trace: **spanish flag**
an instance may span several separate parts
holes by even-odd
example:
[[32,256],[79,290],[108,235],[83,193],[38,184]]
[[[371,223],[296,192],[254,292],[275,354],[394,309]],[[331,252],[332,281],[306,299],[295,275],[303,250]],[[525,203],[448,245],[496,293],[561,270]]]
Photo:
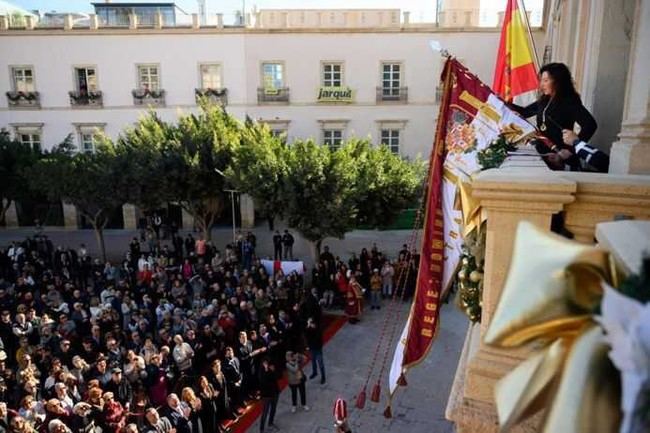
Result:
[[528,22],[524,15],[525,11],[519,8],[519,0],[508,0],[504,18],[494,77],[493,91],[506,101],[511,103],[515,96],[538,88],[538,80],[535,60],[529,37],[529,31]]

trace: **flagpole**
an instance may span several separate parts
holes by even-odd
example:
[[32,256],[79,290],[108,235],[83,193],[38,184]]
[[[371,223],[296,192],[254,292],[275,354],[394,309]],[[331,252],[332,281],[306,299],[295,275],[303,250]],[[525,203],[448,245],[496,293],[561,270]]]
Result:
[[524,0],[516,0],[519,2],[521,11],[522,11],[526,24],[529,37],[533,50],[534,57],[536,69],[538,70],[540,69],[540,65],[537,51],[530,24],[527,12],[525,8]]

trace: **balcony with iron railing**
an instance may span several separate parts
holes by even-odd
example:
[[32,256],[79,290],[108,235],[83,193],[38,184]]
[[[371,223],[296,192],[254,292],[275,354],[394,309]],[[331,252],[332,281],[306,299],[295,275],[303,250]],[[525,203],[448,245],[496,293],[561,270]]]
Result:
[[70,99],[70,103],[72,107],[81,108],[99,108],[103,106],[103,95],[101,91],[92,91],[88,92],[84,91],[70,91],[69,94]]
[[211,88],[195,88],[195,96],[198,104],[200,99],[205,98],[209,101],[216,104],[223,106],[227,105],[228,98],[227,97],[228,92],[226,88],[219,88],[215,89]]
[[258,87],[258,104],[288,104],[290,99],[290,89],[287,87],[276,88],[272,88]]
[[376,87],[376,101],[379,103],[408,103],[408,87]]
[[39,92],[35,91],[7,91],[6,94],[9,108],[17,109],[32,108],[40,108],[40,96]]
[[132,94],[134,101],[134,105],[138,106],[165,107],[165,90],[136,89],[132,90]]

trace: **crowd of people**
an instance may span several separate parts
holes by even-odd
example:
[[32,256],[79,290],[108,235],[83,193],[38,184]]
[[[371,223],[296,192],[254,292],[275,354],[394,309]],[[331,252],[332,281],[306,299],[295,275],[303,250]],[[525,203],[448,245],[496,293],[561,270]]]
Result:
[[[294,272],[285,276],[281,269],[269,276],[256,255],[256,237],[242,234],[222,252],[206,240],[174,234],[168,246],[132,239],[123,260],[118,265],[91,257],[83,244],[77,249],[56,247],[44,236],[13,243],[0,253],[0,432],[23,433],[207,433],[224,431],[228,420],[235,420],[252,401],[263,400],[261,430],[273,425],[279,393],[278,379],[286,373],[292,399],[292,413],[299,408],[309,411],[303,367],[308,353],[312,363],[310,378],[327,382],[323,357],[323,308],[344,308],[353,324],[361,318],[363,299],[371,293],[371,308],[381,308],[381,298],[393,296],[400,271],[416,265],[405,245],[394,265],[375,246],[344,262],[325,247],[311,275],[311,285],[305,286],[304,275]],[[281,255],[292,258],[291,247]]]

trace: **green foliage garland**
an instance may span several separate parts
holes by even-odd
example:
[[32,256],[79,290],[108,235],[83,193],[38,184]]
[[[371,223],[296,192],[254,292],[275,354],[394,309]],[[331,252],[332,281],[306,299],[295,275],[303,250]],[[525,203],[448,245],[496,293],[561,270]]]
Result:
[[485,240],[483,235],[475,230],[473,233],[468,236],[464,245],[461,257],[461,265],[457,275],[459,291],[457,298],[459,306],[473,323],[478,323],[481,319],[482,302],[484,254],[485,248]]
[[497,138],[492,141],[488,147],[478,152],[477,157],[478,161],[482,168],[484,170],[492,168],[498,168],[505,160],[509,151],[517,150],[515,146],[507,140],[504,134],[500,134]]

